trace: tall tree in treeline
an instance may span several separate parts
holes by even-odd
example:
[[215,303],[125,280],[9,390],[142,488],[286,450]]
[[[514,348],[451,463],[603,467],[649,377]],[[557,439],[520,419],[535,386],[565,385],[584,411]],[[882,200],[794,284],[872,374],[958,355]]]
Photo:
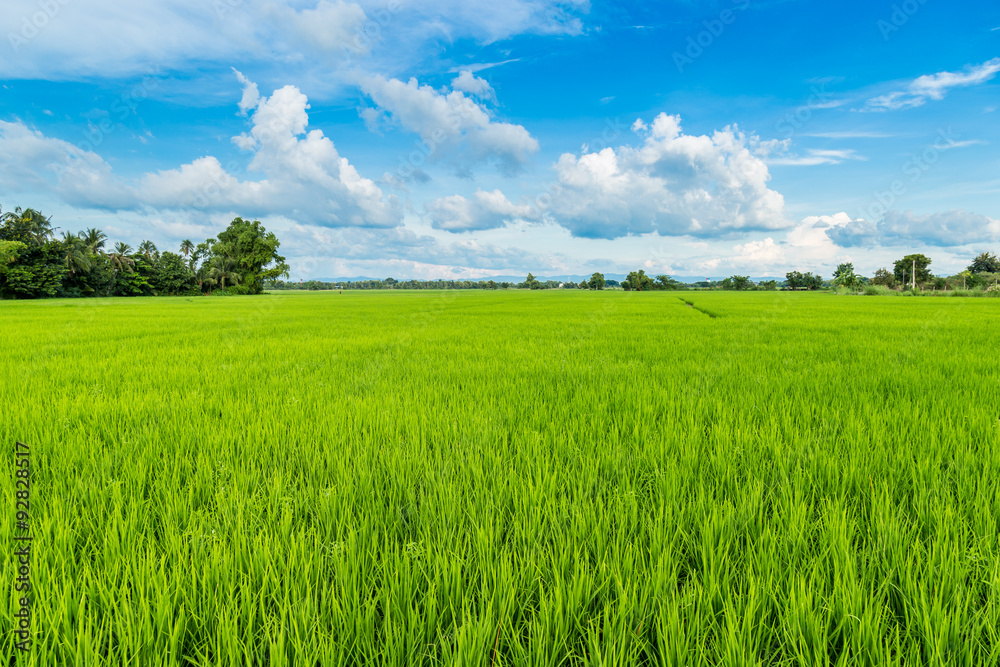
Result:
[[232,293],[260,294],[265,283],[288,275],[288,266],[277,252],[280,244],[276,236],[266,230],[260,222],[237,218],[217,237],[195,245],[187,238],[180,244],[180,253],[160,252],[152,241],[144,240],[136,251],[121,241],[110,251],[103,250],[110,241],[102,230],[91,228],[78,233],[65,232],[59,240],[52,240],[53,228],[49,219],[36,210],[16,208],[13,212],[0,213],[0,297],[9,298],[75,297],[95,295],[108,296],[147,296],[209,293],[218,285]]

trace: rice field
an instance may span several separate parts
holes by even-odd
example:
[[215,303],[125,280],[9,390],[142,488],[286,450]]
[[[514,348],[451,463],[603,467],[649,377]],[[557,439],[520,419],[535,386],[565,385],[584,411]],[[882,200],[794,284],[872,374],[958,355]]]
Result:
[[[0,434],[8,455],[0,480],[7,516],[0,523],[3,663],[28,665],[730,665],[1000,665],[1000,303],[987,299],[907,299],[792,293],[475,292],[281,293],[258,297],[0,302]],[[16,640],[15,440],[31,446],[32,638],[29,652],[16,650]]]

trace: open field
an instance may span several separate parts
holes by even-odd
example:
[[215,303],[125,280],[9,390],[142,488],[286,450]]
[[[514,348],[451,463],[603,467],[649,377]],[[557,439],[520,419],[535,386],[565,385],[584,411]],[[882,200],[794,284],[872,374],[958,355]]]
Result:
[[[30,444],[34,646],[19,664],[384,665],[994,665],[1000,663],[1000,303],[992,299],[853,298],[811,293],[348,292],[228,298],[0,302],[0,435],[8,453],[0,480],[7,515],[0,524],[3,627],[15,623],[14,440]],[[15,655],[13,634],[4,631],[0,653],[5,664]]]

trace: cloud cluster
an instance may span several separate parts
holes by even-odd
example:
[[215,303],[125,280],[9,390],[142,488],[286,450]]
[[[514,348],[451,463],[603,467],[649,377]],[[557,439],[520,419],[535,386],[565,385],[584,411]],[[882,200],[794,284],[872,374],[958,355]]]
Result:
[[[471,75],[458,77],[452,92],[440,92],[427,85],[422,85],[415,79],[404,82],[379,75],[368,77],[361,83],[362,88],[377,106],[380,112],[406,129],[419,135],[424,145],[417,150],[424,154],[419,160],[449,160],[461,171],[467,171],[473,164],[494,163],[501,172],[509,175],[517,173],[539,148],[538,142],[523,126],[495,121],[485,106],[468,96],[461,88],[478,90],[480,95],[493,91],[485,81]],[[364,119],[371,126],[375,119],[368,113]]]
[[981,64],[967,66],[962,72],[951,72],[945,71],[934,74],[921,76],[909,83],[904,90],[894,91],[887,94],[869,99],[862,110],[867,111],[889,111],[919,107],[931,100],[942,100],[951,89],[976,85],[991,81],[1000,71],[1000,58],[994,58]]
[[150,207],[157,209],[193,209],[211,212],[233,211],[250,216],[282,215],[325,226],[390,227],[400,224],[401,212],[395,197],[385,196],[374,182],[361,176],[321,130],[308,130],[308,98],[296,88],[288,85],[263,98],[253,83],[236,72],[245,89],[239,107],[244,114],[252,111],[250,131],[232,139],[239,147],[253,154],[246,171],[263,175],[259,180],[240,180],[241,164],[223,166],[216,157],[206,156],[176,168],[145,174],[132,184],[117,177],[108,163],[95,153],[82,150],[62,140],[48,137],[19,123],[0,122],[0,186],[10,190],[49,190],[71,205],[123,210]]
[[165,70],[185,69],[189,64],[227,66],[232,62],[269,64],[284,61],[320,71],[376,55],[398,67],[414,59],[431,43],[469,39],[486,44],[521,34],[582,34],[582,18],[589,10],[588,0],[509,0],[499,3],[488,0],[235,0],[146,0],[140,4],[103,0],[4,0],[0,5],[0,25],[5,26],[4,57],[0,58],[0,78],[67,80],[82,77],[110,78],[134,75],[155,68]]
[[430,203],[427,207],[432,226],[439,229],[455,232],[490,229],[502,226],[507,221],[517,219],[525,219],[533,217],[533,208],[528,205],[515,205],[498,189],[491,192],[477,191],[470,200],[460,195],[454,195],[438,199]]
[[683,134],[679,117],[661,113],[649,127],[640,120],[632,127],[644,140],[637,148],[626,145],[581,155],[563,154],[555,166],[557,181],[550,188],[552,199],[548,214],[578,236],[607,239],[656,231],[662,235],[712,236],[737,231],[787,228],[782,195],[766,186],[770,178],[766,163],[753,151],[752,141],[733,127],[727,127],[708,136]]
[[951,247],[1000,241],[1000,220],[961,210],[952,210],[920,216],[908,211],[888,211],[880,221],[855,220],[847,225],[828,230],[827,235],[838,245],[844,247],[893,246],[917,244],[939,247]]

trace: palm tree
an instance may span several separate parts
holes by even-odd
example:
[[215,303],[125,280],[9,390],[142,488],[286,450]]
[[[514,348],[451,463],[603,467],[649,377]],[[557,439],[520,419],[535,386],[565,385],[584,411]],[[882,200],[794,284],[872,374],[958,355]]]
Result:
[[83,241],[92,254],[101,254],[107,240],[106,234],[102,231],[95,228],[86,229],[82,234]]
[[127,244],[121,243],[117,243],[114,251],[108,254],[113,272],[116,273],[123,271],[130,271],[134,268],[135,262],[128,255],[131,249]]
[[133,272],[135,264],[134,260],[128,256],[132,251],[131,247],[122,242],[116,243],[114,251],[108,254],[108,257],[112,272],[112,279],[108,287],[109,296],[114,289],[116,283],[117,275],[122,272]]
[[190,253],[194,251],[195,247],[192,241],[188,239],[182,241],[180,246],[180,250],[186,259]]
[[204,291],[204,287],[207,286],[210,288],[216,284],[216,280],[212,277],[210,268],[206,265],[203,265],[196,270],[195,277],[199,286],[199,290]]
[[147,240],[143,240],[138,247],[138,252],[146,257],[147,260],[151,262],[155,261],[160,256],[157,248],[153,242]]
[[231,281],[232,285],[238,285],[241,279],[236,262],[230,257],[222,255],[218,255],[212,258],[209,267],[209,276],[219,281],[222,289],[225,289],[227,280]]
[[0,215],[0,223],[19,227],[17,231],[24,234],[25,238],[16,240],[22,240],[39,246],[50,240],[54,232],[50,219],[40,212],[30,208],[24,209],[18,207],[12,212],[8,212]]
[[83,238],[75,234],[68,232],[64,234],[62,242],[64,244],[63,255],[63,263],[69,270],[70,275],[75,276],[78,270],[86,273],[91,270],[92,264],[87,246]]

